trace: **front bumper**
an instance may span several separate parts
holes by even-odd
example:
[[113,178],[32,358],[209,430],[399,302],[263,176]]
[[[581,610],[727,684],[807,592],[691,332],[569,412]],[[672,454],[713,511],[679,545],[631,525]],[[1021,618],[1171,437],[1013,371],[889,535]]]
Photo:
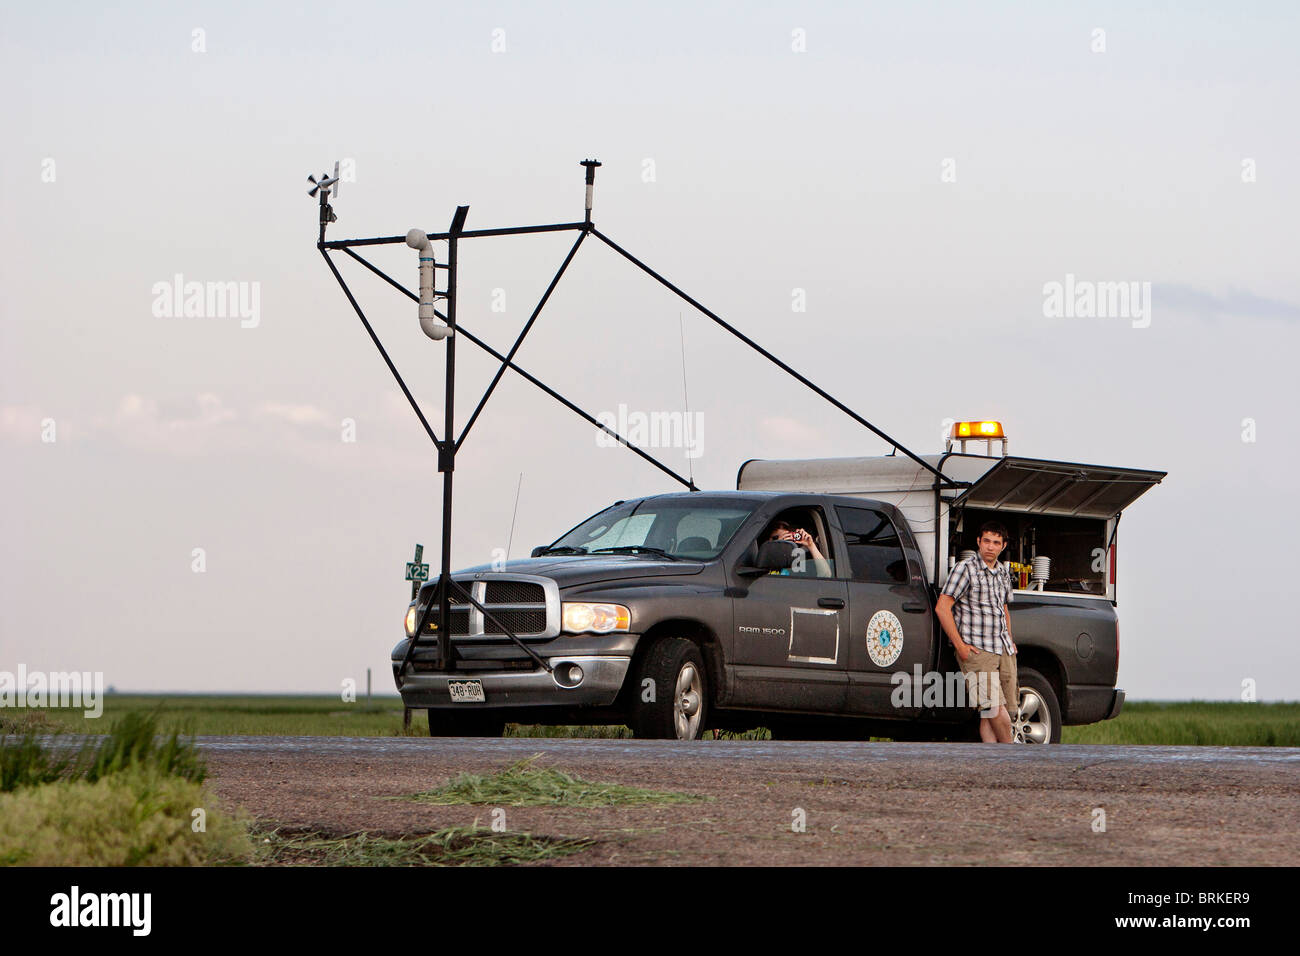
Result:
[[[624,656],[557,655],[546,660],[558,673],[562,667],[575,663],[582,668],[583,678],[576,687],[562,686],[552,674],[540,668],[529,670],[473,670],[472,660],[459,662],[462,669],[451,672],[408,672],[402,677],[400,693],[407,708],[438,708],[465,710],[544,706],[606,706],[613,703],[622,687],[632,658]],[[455,703],[451,700],[448,681],[481,680],[485,698],[485,703]]]

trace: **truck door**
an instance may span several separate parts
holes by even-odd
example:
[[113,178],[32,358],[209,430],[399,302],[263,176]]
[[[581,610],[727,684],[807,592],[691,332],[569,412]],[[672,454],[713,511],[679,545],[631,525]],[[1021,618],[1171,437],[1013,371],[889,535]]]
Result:
[[[845,538],[848,560],[841,565],[844,576],[849,577],[849,621],[847,647],[848,690],[845,709],[851,713],[909,717],[920,711],[919,687],[911,687],[915,665],[924,673],[931,667],[934,619],[919,557],[909,530],[896,526],[889,514],[868,507],[836,506],[835,511]],[[895,706],[896,683],[890,679],[899,671],[908,675],[907,689],[919,692],[902,697],[903,707]]]
[[836,579],[829,527],[821,507],[810,506],[784,512],[779,517],[812,534],[827,562],[807,560],[790,572],[745,579],[744,595],[733,599],[735,700],[736,705],[794,711],[841,712],[845,702],[848,592],[846,582]]

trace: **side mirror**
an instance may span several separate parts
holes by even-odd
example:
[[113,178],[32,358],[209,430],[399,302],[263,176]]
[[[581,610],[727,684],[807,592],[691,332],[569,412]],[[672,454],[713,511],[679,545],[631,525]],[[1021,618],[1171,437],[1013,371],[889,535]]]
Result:
[[792,541],[764,541],[758,548],[758,555],[753,564],[743,564],[736,568],[736,573],[744,578],[756,578],[760,575],[766,575],[773,571],[784,571],[794,566],[794,550],[799,547]]
[[547,550],[548,546],[542,545],[544,546],[538,546],[533,548],[530,553],[530,557],[536,558],[542,555]]
[[778,571],[791,568],[794,563],[794,557],[796,546],[792,541],[766,541],[760,545],[756,562],[756,566],[765,571]]
[[742,565],[736,568],[736,574],[747,577],[765,575],[773,571],[779,571],[792,568],[797,545],[789,541],[766,541],[759,546],[754,566]]

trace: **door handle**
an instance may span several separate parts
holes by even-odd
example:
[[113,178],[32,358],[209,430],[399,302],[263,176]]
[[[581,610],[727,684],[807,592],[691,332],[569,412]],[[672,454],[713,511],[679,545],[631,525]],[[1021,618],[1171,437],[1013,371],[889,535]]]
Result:
[[902,610],[907,613],[923,613],[928,609],[928,605],[923,602],[904,602],[902,605]]
[[845,600],[838,598],[820,598],[818,602],[819,607],[837,609],[842,609],[845,605]]

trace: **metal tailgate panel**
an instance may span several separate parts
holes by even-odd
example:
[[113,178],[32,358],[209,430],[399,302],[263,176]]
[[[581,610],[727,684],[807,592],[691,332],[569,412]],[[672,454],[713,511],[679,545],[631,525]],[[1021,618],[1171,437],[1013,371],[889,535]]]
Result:
[[978,508],[1050,515],[1111,519],[1166,476],[1166,472],[1108,467],[1007,457],[1002,459],[956,500],[956,504]]

